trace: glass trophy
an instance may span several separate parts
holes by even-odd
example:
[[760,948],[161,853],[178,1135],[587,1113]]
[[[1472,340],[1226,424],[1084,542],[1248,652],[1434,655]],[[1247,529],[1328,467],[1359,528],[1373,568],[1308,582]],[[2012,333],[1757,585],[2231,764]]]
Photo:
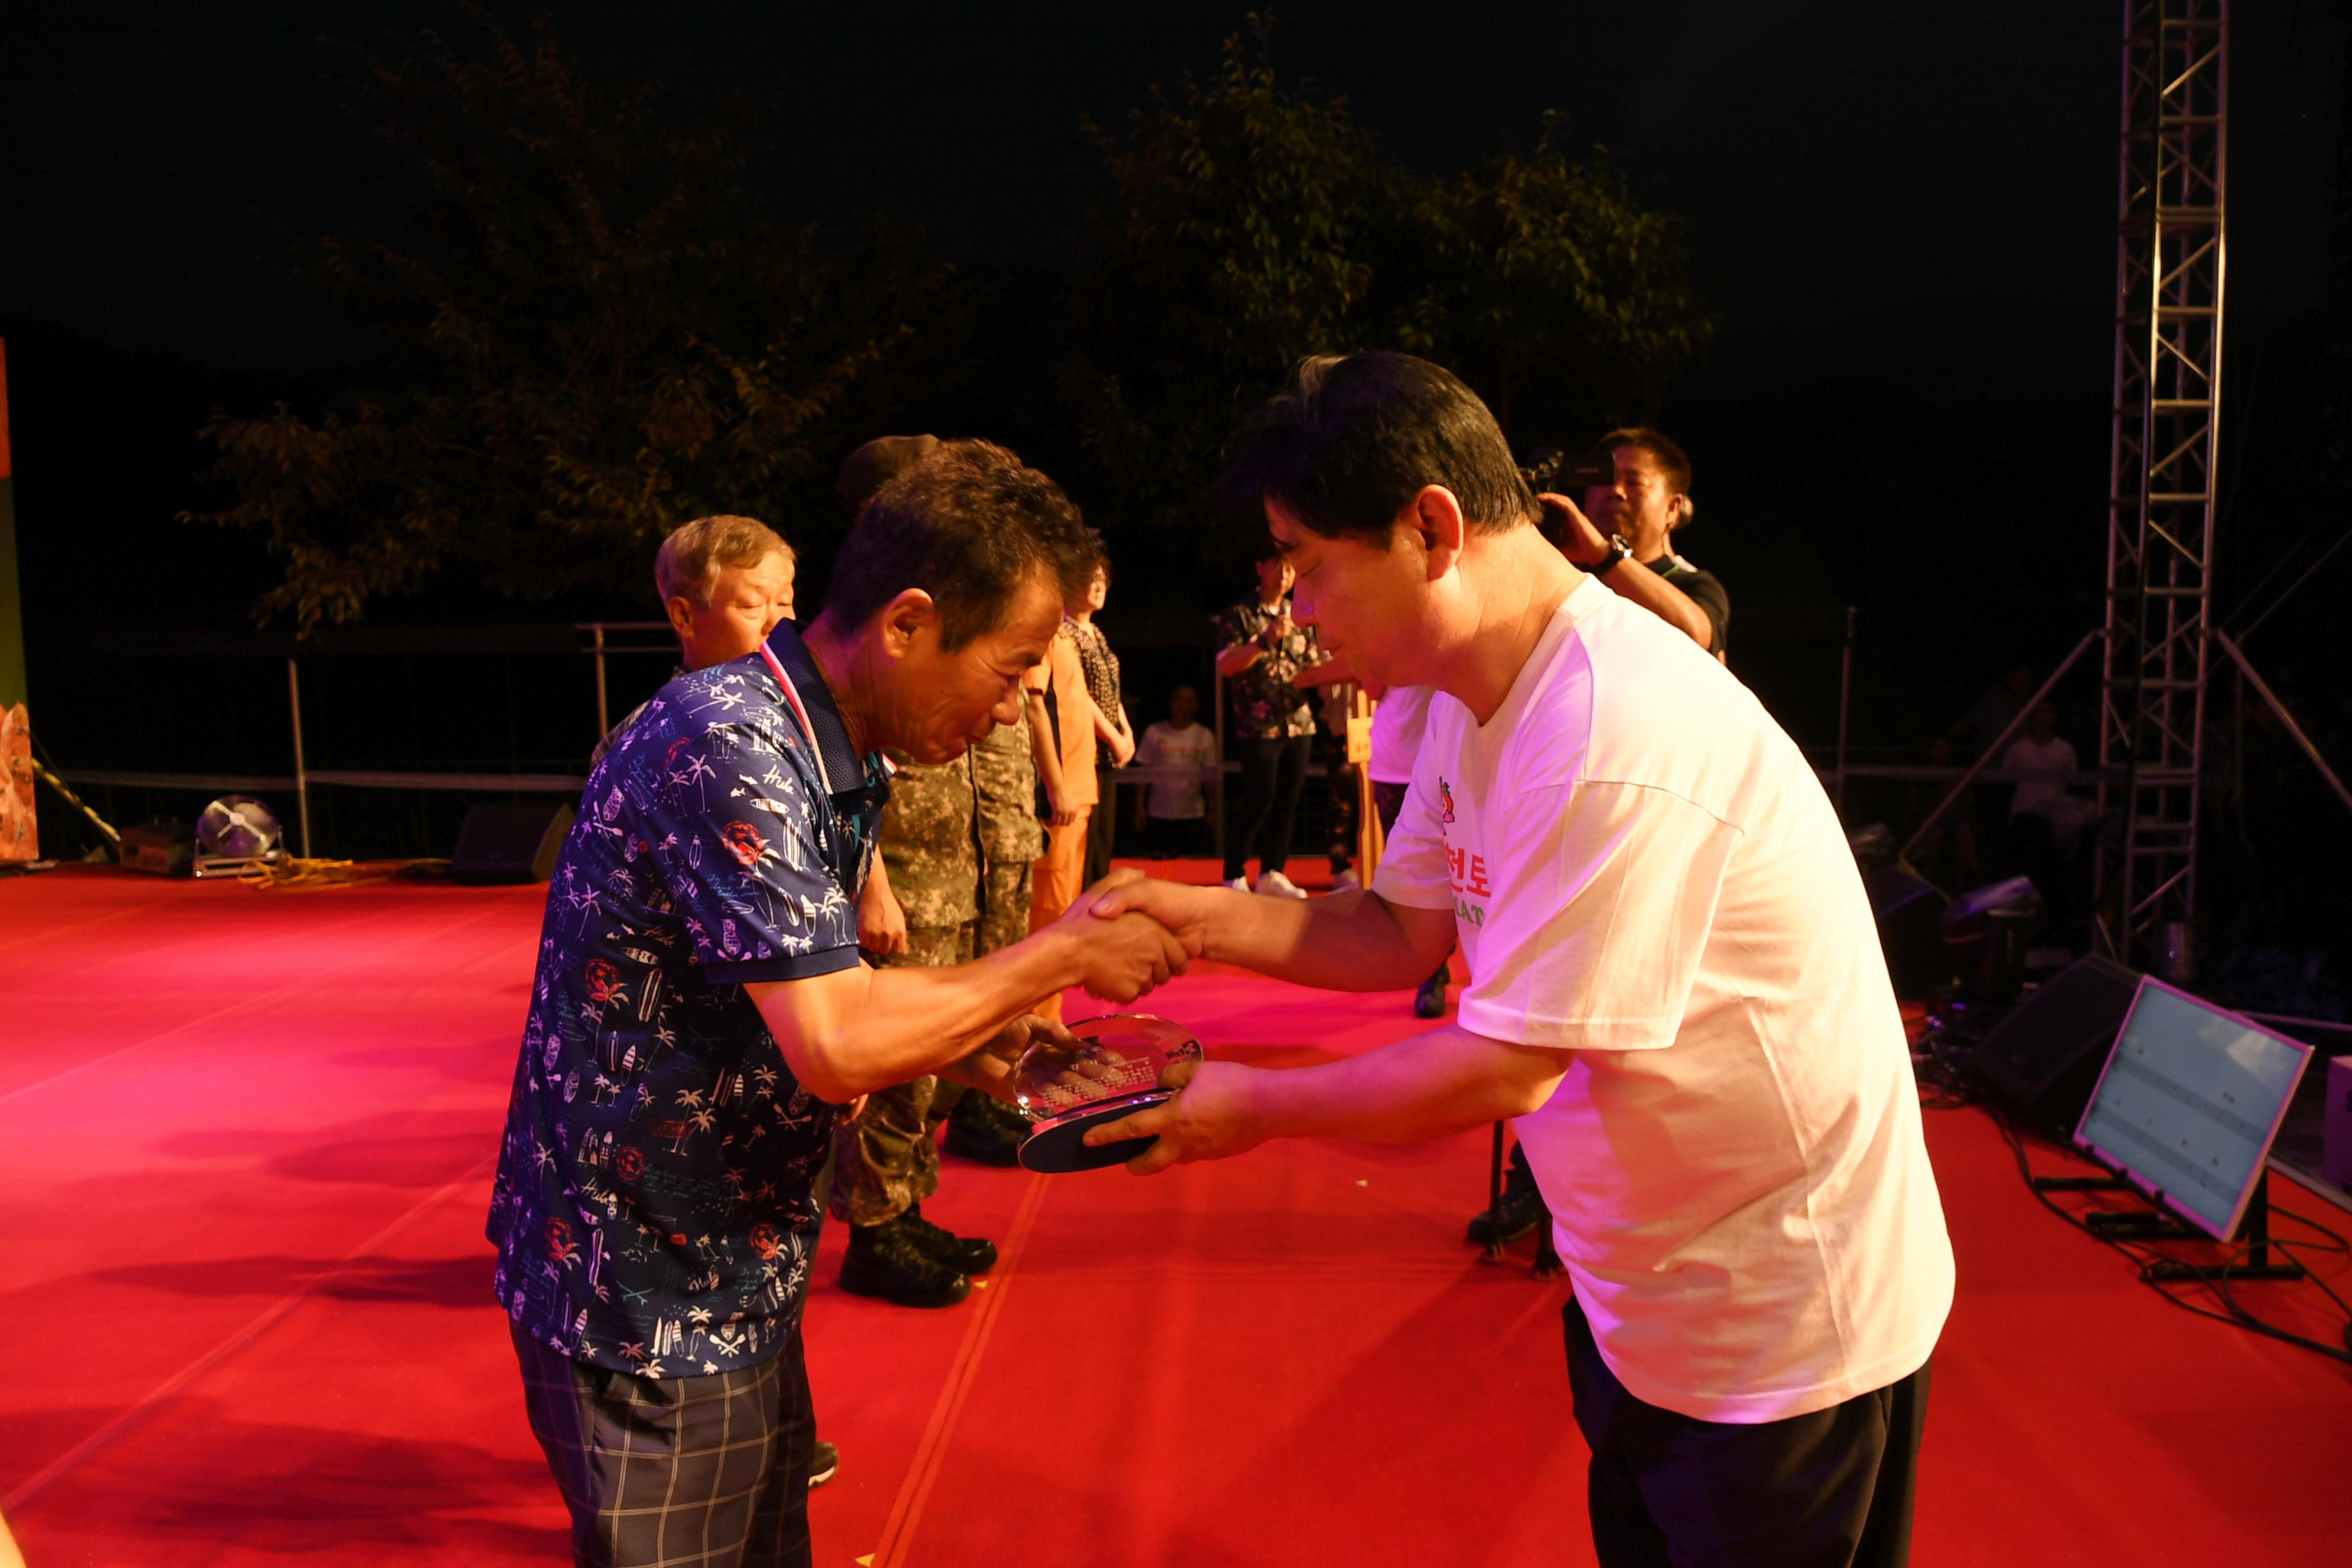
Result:
[[1026,1049],[1013,1069],[1014,1101],[1034,1125],[1018,1151],[1022,1165],[1034,1171],[1055,1173],[1094,1169],[1127,1162],[1151,1145],[1153,1138],[1130,1139],[1092,1148],[1082,1142],[1086,1131],[1169,1101],[1178,1091],[1160,1083],[1167,1070],[1177,1062],[1202,1059],[1202,1048],[1189,1029],[1152,1015],[1120,1014],[1083,1020],[1068,1026],[1076,1047],[1056,1040],[1036,1040]]

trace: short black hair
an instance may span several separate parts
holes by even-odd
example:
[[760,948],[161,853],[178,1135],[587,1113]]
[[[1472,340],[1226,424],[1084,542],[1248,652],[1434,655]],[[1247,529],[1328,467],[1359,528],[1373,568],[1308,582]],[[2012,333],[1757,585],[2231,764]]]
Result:
[[1049,575],[1064,603],[1083,587],[1104,552],[1098,537],[1055,483],[1002,447],[974,439],[942,442],[929,456],[893,475],[861,506],[834,567],[824,612],[846,627],[859,626],[909,587],[929,593],[941,614],[941,647],[952,652],[1001,624],[1021,585],[1041,571]]
[[1325,537],[1350,536],[1384,543],[1401,510],[1427,484],[1451,489],[1476,531],[1498,532],[1536,521],[1539,510],[1492,414],[1472,390],[1443,366],[1391,351],[1308,358],[1297,366],[1289,387],[1249,417],[1230,446],[1217,493],[1232,512],[1261,511],[1265,500],[1279,500],[1307,529]]
[[1675,493],[1688,495],[1692,485],[1691,464],[1683,447],[1657,429],[1646,426],[1624,426],[1605,433],[1596,444],[1596,450],[1612,451],[1621,447],[1633,447],[1650,453]]

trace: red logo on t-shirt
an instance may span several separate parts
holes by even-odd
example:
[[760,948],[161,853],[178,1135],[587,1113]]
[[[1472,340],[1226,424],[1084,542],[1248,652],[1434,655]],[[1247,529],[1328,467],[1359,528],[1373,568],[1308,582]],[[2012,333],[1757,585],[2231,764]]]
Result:
[[1492,896],[1488,871],[1483,857],[1458,847],[1448,847],[1447,854],[1454,891],[1482,898]]
[[1452,825],[1455,821],[1454,805],[1449,784],[1441,777],[1439,786],[1441,804],[1441,825]]

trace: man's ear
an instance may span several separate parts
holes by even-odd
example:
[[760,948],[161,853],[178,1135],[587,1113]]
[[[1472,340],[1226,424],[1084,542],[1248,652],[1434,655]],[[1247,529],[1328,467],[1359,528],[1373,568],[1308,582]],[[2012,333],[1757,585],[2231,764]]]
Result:
[[1442,485],[1426,485],[1407,504],[1400,520],[1419,540],[1425,558],[1427,580],[1435,582],[1458,565],[1466,538],[1467,521],[1455,494]]
[[940,616],[934,600],[925,590],[908,587],[892,598],[880,612],[879,623],[883,653],[893,658],[904,658],[924,627],[937,627]]
[[683,595],[673,596],[665,601],[665,609],[669,624],[683,643],[692,636],[694,616],[698,607]]

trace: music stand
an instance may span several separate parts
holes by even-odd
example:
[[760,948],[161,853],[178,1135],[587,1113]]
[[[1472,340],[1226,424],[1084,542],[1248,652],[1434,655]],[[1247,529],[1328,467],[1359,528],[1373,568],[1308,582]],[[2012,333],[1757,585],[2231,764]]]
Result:
[[2143,978],[2073,1139],[2076,1145],[2125,1184],[2147,1196],[2179,1226],[2148,1215],[2091,1215],[2086,1222],[2104,1234],[2142,1239],[2196,1236],[2228,1244],[2245,1233],[2248,1262],[2217,1268],[2167,1260],[2151,1270],[2151,1278],[2299,1279],[2299,1265],[2271,1262],[2268,1247],[2267,1156],[2314,1049],[2151,977]]

